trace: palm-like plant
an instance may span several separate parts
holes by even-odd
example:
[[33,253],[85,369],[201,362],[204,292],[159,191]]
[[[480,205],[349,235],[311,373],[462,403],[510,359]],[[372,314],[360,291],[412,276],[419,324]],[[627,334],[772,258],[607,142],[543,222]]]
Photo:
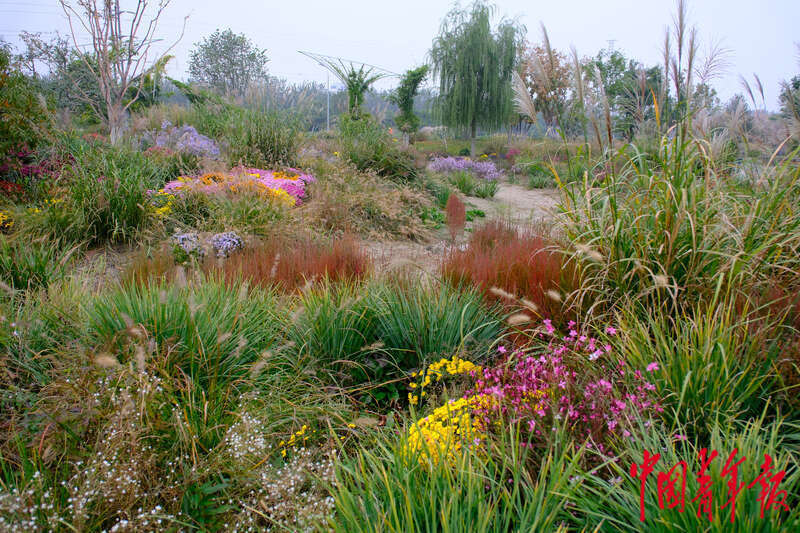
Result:
[[321,63],[333,73],[345,86],[348,92],[349,112],[355,118],[359,117],[361,112],[361,107],[364,101],[364,95],[371,85],[380,79],[384,78],[387,75],[383,73],[375,73],[373,68],[369,68],[362,64],[357,70],[353,63],[346,65],[342,60],[322,59]]

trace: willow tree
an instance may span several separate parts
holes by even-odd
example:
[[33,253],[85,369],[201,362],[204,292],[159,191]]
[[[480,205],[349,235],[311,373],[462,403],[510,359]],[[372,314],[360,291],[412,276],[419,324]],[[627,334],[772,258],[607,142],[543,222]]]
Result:
[[504,125],[512,111],[511,80],[522,35],[521,29],[515,22],[503,19],[493,30],[492,25],[493,7],[479,0],[466,9],[455,8],[445,17],[438,36],[434,41],[430,54],[434,78],[438,79],[439,91],[437,102],[438,115],[444,125],[469,134],[471,141],[471,154],[475,156],[475,140],[478,127],[495,128]]

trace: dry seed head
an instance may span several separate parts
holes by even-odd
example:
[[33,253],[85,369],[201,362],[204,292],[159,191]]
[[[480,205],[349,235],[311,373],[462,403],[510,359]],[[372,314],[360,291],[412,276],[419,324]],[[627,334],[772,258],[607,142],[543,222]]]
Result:
[[184,267],[181,265],[177,265],[175,273],[175,285],[180,288],[185,288],[187,285],[186,273]]
[[524,313],[517,313],[512,315],[507,318],[507,323],[512,326],[515,326],[530,322],[532,319],[528,314]]
[[545,295],[552,300],[556,302],[561,302],[562,298],[559,292],[551,289],[545,292]]
[[533,302],[527,299],[523,298],[522,297],[521,302],[526,308],[527,308],[533,312],[538,314],[539,310],[537,305]]
[[140,344],[137,344],[136,349],[136,361],[138,370],[141,374],[145,372],[145,364],[146,356],[144,347]]
[[222,344],[232,336],[232,333],[228,332],[227,332],[220,334],[217,339],[217,345],[221,345]]
[[108,354],[100,354],[94,358],[94,363],[99,366],[103,368],[115,368],[120,366],[120,365],[116,358]]
[[490,292],[496,296],[505,299],[511,300],[515,300],[516,296],[498,287],[494,286],[490,288]]
[[587,257],[592,260],[596,262],[600,262],[603,260],[603,256],[596,250],[586,245],[582,244],[576,244],[576,249],[582,253]]
[[669,279],[667,276],[663,275],[654,275],[653,278],[654,283],[656,287],[662,288],[670,286],[669,285]]

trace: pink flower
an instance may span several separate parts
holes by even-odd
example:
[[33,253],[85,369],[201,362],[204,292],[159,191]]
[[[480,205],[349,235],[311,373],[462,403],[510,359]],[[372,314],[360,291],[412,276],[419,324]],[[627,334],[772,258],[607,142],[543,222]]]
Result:
[[649,372],[653,372],[657,370],[659,370],[659,366],[657,362],[651,362],[651,363],[647,365],[646,370]]
[[608,326],[605,331],[606,331],[606,333],[612,336],[616,334],[617,332],[617,331],[614,327],[610,326]]
[[498,346],[497,351],[502,354],[505,354],[507,350],[506,349],[505,347],[501,345],[502,346]]
[[589,360],[592,361],[593,361],[599,358],[602,353],[600,350],[596,350],[596,351],[589,355]]
[[675,441],[684,441],[688,439],[688,437],[684,435],[680,434],[675,434],[674,437]]

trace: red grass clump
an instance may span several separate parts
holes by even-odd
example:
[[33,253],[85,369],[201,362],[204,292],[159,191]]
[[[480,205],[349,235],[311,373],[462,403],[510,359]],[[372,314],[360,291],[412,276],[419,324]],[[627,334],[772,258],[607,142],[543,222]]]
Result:
[[310,280],[326,277],[332,281],[361,279],[372,270],[372,263],[368,253],[361,248],[355,238],[346,234],[344,237],[327,242],[321,242],[308,238],[295,238],[271,237],[232,256],[220,264],[208,265],[212,268],[221,270],[226,279],[231,279],[239,276],[258,285],[273,285],[278,284],[286,290],[293,290],[304,285]]
[[575,276],[564,266],[561,254],[551,248],[553,243],[540,236],[530,232],[520,233],[507,223],[492,221],[475,230],[471,236],[467,248],[463,250],[451,249],[444,259],[441,269],[443,277],[453,283],[468,283],[481,287],[488,301],[499,301],[512,310],[521,310],[532,317],[549,318],[559,323],[562,318],[562,299],[565,292],[571,291]]
[[466,209],[464,204],[457,195],[455,193],[450,194],[445,208],[447,225],[451,235],[452,240],[454,241],[464,228],[466,223]]

